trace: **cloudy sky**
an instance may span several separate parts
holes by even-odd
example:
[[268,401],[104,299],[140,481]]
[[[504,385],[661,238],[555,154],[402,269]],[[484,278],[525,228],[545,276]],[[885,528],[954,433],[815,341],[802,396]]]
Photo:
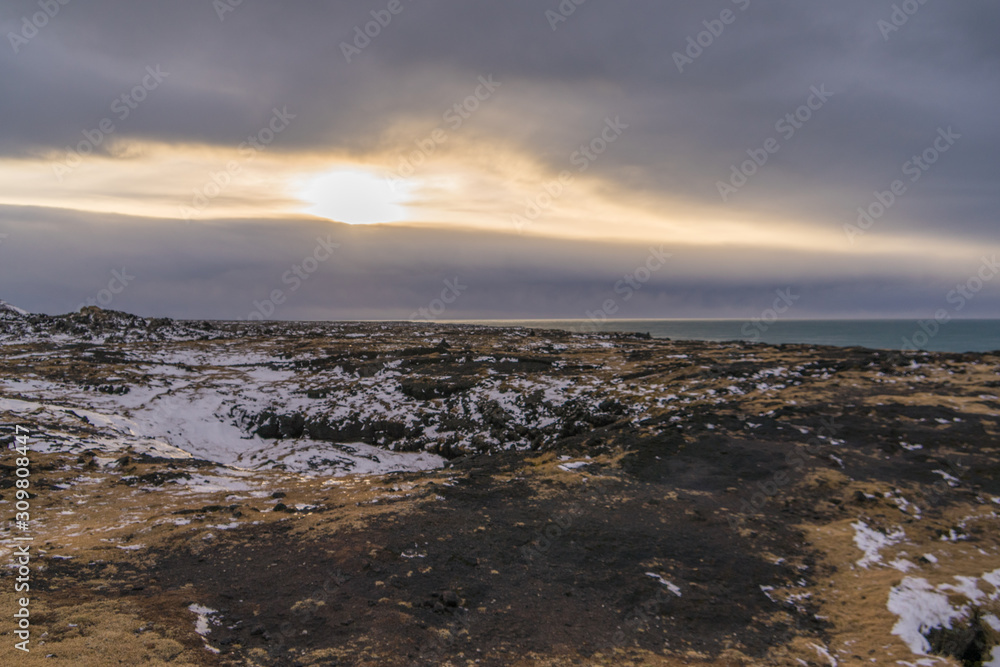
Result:
[[[439,318],[582,318],[613,299],[617,318],[753,317],[775,300],[775,290],[793,290],[797,317],[928,317],[949,305],[947,293],[981,272],[1000,242],[999,7],[990,3],[782,0],[714,0],[702,3],[643,0],[381,0],[352,2],[199,0],[145,3],[116,0],[4,0],[0,16],[0,298],[33,311],[63,313],[87,303],[144,314],[194,318],[403,319],[433,306]],[[1000,318],[1000,280],[988,280],[958,316]]]

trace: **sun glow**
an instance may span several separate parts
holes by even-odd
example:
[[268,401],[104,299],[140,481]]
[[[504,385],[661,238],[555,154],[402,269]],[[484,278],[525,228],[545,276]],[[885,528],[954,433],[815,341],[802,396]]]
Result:
[[410,200],[410,187],[406,184],[392,183],[387,179],[371,172],[357,169],[343,169],[318,175],[307,181],[299,193],[300,198],[310,205],[305,211],[314,215],[349,224],[366,224],[400,222],[409,218],[406,205]]

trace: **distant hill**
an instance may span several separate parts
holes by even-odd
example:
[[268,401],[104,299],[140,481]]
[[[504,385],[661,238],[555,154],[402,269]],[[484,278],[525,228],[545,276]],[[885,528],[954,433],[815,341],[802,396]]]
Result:
[[6,320],[23,319],[30,314],[27,311],[12,305],[0,299],[0,319]]
[[215,327],[209,322],[192,322],[178,323],[167,318],[145,318],[120,311],[104,310],[95,306],[84,307],[80,311],[57,316],[30,313],[0,300],[0,341],[25,343],[56,338],[78,339],[91,342],[137,340],[185,340],[215,336]]

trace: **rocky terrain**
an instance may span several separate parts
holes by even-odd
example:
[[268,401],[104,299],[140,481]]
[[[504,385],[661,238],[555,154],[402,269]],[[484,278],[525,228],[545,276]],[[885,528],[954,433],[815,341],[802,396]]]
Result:
[[[152,320],[94,308],[63,316],[32,315],[0,303],[0,504],[4,664],[85,665],[903,665],[1000,666],[1000,354],[901,354],[852,348],[667,341],[645,337],[418,323],[246,323]],[[16,553],[31,535],[30,654],[15,650]],[[18,469],[25,441],[30,451],[30,524],[15,524]]]

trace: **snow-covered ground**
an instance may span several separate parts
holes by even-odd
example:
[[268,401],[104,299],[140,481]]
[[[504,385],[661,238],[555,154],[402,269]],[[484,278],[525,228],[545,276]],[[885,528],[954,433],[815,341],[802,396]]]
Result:
[[[350,350],[385,336],[384,326],[369,325],[366,333],[343,333],[337,325],[315,325],[309,335],[321,334],[341,346],[335,359],[324,355],[322,350],[291,350],[286,336],[249,336],[248,325],[160,324],[123,314],[96,312],[39,320],[10,309],[4,311],[11,320],[0,332],[12,353],[6,357],[26,371],[0,378],[0,411],[13,419],[28,419],[42,426],[36,445],[42,451],[94,450],[119,456],[129,451],[161,457],[194,458],[245,469],[276,468],[292,472],[323,474],[384,473],[396,470],[424,470],[443,466],[442,446],[452,453],[531,446],[533,438],[556,435],[576,422],[602,412],[598,405],[619,391],[586,374],[558,375],[559,363],[552,363],[553,373],[519,372],[517,356],[454,353],[444,364],[474,367],[457,378],[445,370],[413,368],[409,357],[392,358],[402,345],[390,346],[384,357],[372,360],[364,350],[354,359]],[[59,364],[67,374],[31,370],[41,364]],[[494,348],[508,349],[509,333],[495,337]],[[301,334],[312,325],[290,323],[286,332]],[[583,339],[576,344],[581,348],[607,342]],[[78,362],[87,362],[86,372],[74,377]],[[96,370],[106,374],[97,380],[85,374]],[[638,403],[654,404],[655,399],[636,396]],[[428,386],[414,390],[412,383],[426,382]]]

